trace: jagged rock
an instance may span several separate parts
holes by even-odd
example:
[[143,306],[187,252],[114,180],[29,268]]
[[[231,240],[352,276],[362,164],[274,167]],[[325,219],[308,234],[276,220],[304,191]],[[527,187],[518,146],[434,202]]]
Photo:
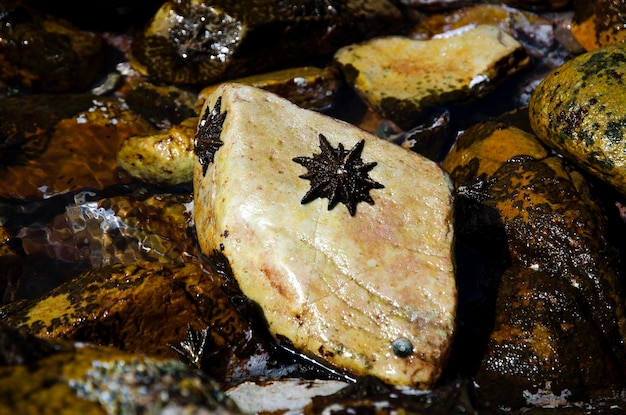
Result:
[[235,84],[223,84],[207,99],[196,136],[197,160],[194,173],[195,220],[201,249],[206,253],[221,252],[228,260],[243,293],[261,306],[271,334],[312,357],[356,376],[370,374],[394,384],[429,386],[438,378],[447,357],[454,328],[456,297],[452,251],[452,193],[447,175],[432,161],[380,139],[353,126],[318,113],[299,108],[288,101],[261,89]]

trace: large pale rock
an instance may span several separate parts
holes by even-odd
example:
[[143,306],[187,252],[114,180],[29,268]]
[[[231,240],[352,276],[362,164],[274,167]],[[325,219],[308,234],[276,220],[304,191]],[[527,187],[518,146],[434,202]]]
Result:
[[[207,122],[199,124],[198,136],[211,132],[222,142],[210,159],[197,144],[198,157],[194,172],[195,220],[201,249],[209,255],[217,251],[226,256],[243,293],[261,306],[271,333],[308,355],[356,376],[370,374],[394,384],[428,386],[438,378],[446,359],[454,330],[456,294],[452,248],[453,237],[451,184],[447,175],[436,163],[378,138],[348,124],[296,106],[284,99],[260,89],[236,84],[223,84],[208,98],[202,113]],[[319,134],[323,134],[335,149],[341,142],[347,151],[364,139],[363,163],[378,163],[368,173],[370,178],[384,186],[368,191],[373,203],[359,203],[353,217],[342,203],[329,210],[328,200],[319,198],[305,204],[300,201],[310,188],[309,181],[299,177],[308,170],[292,159],[321,153]],[[223,116],[222,130],[216,127]]]

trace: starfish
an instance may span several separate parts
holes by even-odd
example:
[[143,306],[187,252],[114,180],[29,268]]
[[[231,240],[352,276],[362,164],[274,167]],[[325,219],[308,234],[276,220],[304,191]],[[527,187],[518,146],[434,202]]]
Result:
[[198,331],[192,329],[191,325],[188,325],[185,339],[176,345],[168,344],[168,346],[178,353],[183,358],[187,361],[187,363],[199,368],[201,367],[203,357],[210,340],[209,331],[208,327]]
[[351,216],[356,215],[356,207],[359,202],[363,201],[374,205],[374,201],[369,194],[369,190],[384,188],[383,185],[371,179],[368,174],[377,164],[376,162],[364,163],[361,156],[365,143],[362,139],[349,150],[345,150],[343,144],[339,143],[337,148],[333,148],[324,135],[319,135],[321,154],[315,154],[311,157],[295,157],[293,161],[307,168],[308,172],[298,177],[310,180],[310,188],[301,201],[302,205],[319,198],[325,198],[329,199],[328,210],[332,209],[340,202],[346,206]]
[[198,157],[203,169],[203,176],[205,175],[209,164],[213,162],[215,153],[224,144],[220,139],[223,125],[227,112],[221,112],[221,97],[219,97],[216,102],[211,112],[205,110],[203,117],[200,122],[197,132],[194,139],[194,152]]

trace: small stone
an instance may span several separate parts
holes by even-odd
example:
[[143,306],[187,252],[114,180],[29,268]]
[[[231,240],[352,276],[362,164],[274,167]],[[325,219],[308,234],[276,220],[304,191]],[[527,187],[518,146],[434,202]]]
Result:
[[198,121],[197,117],[191,117],[165,131],[151,134],[130,137],[123,141],[117,156],[118,165],[133,177],[137,178],[147,183],[170,185],[189,183],[193,180],[193,139]]
[[[452,250],[453,235],[451,186],[448,177],[438,164],[341,121],[297,106],[286,100],[261,89],[237,84],[223,84],[208,98],[203,111],[211,111],[218,99],[226,115],[220,139],[224,143],[216,152],[204,175],[201,163],[196,161],[194,176],[195,220],[200,247],[207,254],[221,252],[227,259],[242,292],[261,307],[271,333],[310,357],[356,376],[372,375],[394,384],[428,387],[437,379],[445,363],[455,325],[456,292]],[[355,172],[353,166],[367,171],[368,179],[385,186],[368,187],[369,200],[359,193],[365,190],[349,185],[336,188],[360,194],[354,213],[343,205],[329,206],[329,201],[334,199],[332,190],[301,204],[304,195],[318,185],[303,178],[308,169],[293,160],[303,158],[315,169],[331,162],[320,156],[322,151],[346,162],[333,171],[327,170],[339,182]],[[398,358],[392,343],[403,337],[413,346],[414,353]],[[329,146],[319,139],[322,134]]]

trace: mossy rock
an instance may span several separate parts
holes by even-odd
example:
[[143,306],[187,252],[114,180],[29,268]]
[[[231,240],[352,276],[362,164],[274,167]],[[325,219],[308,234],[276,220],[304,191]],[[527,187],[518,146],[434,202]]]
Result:
[[529,105],[529,114],[532,128],[538,137],[547,145],[553,148],[589,172],[611,185],[622,193],[626,193],[626,45],[612,45],[579,56],[567,62],[547,76],[537,87],[533,93]]

